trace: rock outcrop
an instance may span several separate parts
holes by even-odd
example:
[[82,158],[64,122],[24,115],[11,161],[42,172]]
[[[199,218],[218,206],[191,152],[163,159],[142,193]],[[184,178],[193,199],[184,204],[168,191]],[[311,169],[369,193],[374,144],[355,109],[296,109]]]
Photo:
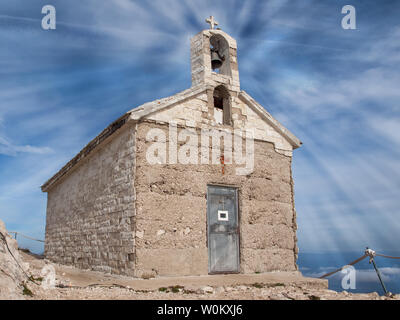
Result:
[[24,299],[23,291],[24,287],[23,285],[27,280],[26,270],[27,272],[27,264],[22,261],[18,249],[17,241],[12,238],[8,233],[2,220],[0,220],[0,300],[11,299]]

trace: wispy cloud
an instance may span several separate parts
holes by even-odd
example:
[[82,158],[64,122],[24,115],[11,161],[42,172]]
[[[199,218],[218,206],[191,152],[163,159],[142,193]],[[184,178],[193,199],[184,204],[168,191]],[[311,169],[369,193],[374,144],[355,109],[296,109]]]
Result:
[[14,145],[8,141],[4,138],[0,137],[0,154],[11,156],[15,156],[19,153],[23,153],[42,154],[48,154],[53,152],[52,148],[46,147],[37,147],[29,145],[17,146],[19,145]]

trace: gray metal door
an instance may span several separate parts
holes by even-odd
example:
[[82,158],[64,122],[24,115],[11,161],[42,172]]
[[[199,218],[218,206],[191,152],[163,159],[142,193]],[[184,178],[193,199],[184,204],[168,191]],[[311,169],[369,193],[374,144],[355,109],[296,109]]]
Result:
[[208,242],[209,264],[209,273],[236,273],[240,271],[239,262],[239,234],[238,211],[238,197],[236,188],[219,186],[208,186],[207,197],[207,220]]

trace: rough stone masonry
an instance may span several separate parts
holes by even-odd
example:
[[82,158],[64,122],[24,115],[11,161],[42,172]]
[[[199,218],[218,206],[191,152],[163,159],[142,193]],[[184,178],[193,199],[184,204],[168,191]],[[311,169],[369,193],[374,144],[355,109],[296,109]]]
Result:
[[[240,89],[236,41],[223,31],[211,29],[196,34],[191,41],[192,87],[173,96],[145,104],[131,110],[115,121],[86,146],[83,150],[42,186],[42,190],[48,193],[45,256],[52,261],[81,268],[146,278],[161,275],[204,275],[219,270],[210,268],[210,258],[217,256],[216,265],[227,266],[229,257],[224,251],[229,250],[238,256],[237,266],[219,272],[259,273],[273,271],[297,271],[296,211],[294,205],[293,182],[291,167],[293,150],[301,146],[301,142],[275,119],[247,93]],[[149,132],[165,133],[164,143],[167,151],[170,143],[175,142],[179,146],[191,144],[202,152],[206,151],[199,139],[179,140],[188,133],[195,136],[208,129],[231,133],[235,130],[251,131],[254,144],[252,171],[245,175],[238,175],[235,170],[242,165],[221,157],[221,163],[172,163],[167,159],[173,155],[166,153],[167,161],[149,163],[148,152],[155,140],[149,138]],[[207,199],[209,186],[219,186],[236,191],[238,227],[233,229],[221,214],[226,212],[218,209],[214,212]],[[218,213],[219,222],[216,243],[212,242],[209,218]],[[172,122],[177,127],[178,141],[171,141],[168,133]],[[230,146],[233,152],[243,152],[235,146]],[[214,70],[215,58],[221,66]],[[225,140],[221,147],[224,155]],[[247,146],[244,136],[242,146]],[[212,154],[211,145],[208,154]]]

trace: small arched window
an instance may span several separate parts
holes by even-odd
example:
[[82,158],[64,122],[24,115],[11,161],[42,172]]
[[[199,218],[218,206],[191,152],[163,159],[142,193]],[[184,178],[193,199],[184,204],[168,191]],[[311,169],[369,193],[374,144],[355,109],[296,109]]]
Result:
[[227,125],[231,125],[231,110],[230,95],[228,90],[222,85],[215,87],[213,94],[214,112],[214,116],[216,123],[221,124]]

